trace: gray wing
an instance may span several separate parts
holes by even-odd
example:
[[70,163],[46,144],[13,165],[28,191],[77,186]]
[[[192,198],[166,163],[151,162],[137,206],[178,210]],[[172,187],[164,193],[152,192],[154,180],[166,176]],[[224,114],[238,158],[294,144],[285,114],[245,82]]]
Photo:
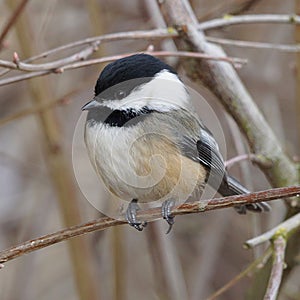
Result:
[[223,177],[225,173],[225,167],[223,159],[220,153],[219,148],[212,134],[205,128],[201,128],[200,134],[200,138],[197,142],[198,158],[201,163],[205,166],[206,166],[209,171],[221,177]]
[[[183,136],[181,134],[181,139],[178,139],[183,154],[191,159],[200,163],[208,170],[206,182],[218,191],[222,196],[228,196],[248,193],[249,191],[235,179],[227,174],[222,156],[217,143],[210,131],[198,121],[199,122],[193,124],[193,130],[189,127]],[[255,212],[266,212],[270,210],[270,207],[266,202],[246,205],[235,207],[238,213],[245,214],[247,210]]]
[[181,149],[183,152],[183,154],[191,159],[200,163],[206,168],[207,172],[207,181],[209,178],[209,184],[214,188],[218,190],[222,182],[225,183],[226,181],[226,174],[224,162],[219,150],[217,143],[212,135],[208,129],[201,125],[198,132],[198,137],[191,138],[191,136],[184,136],[181,142]]

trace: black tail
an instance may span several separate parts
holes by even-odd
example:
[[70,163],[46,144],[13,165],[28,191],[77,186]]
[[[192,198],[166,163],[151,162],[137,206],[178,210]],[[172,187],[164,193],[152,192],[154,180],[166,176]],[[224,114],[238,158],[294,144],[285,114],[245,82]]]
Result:
[[[226,176],[227,182],[224,179],[218,190],[218,191],[223,197],[235,195],[245,194],[249,193],[249,190],[248,190],[234,178],[228,175]],[[263,202],[259,202],[261,203],[256,203],[238,206],[235,207],[236,211],[240,214],[246,214],[247,210],[260,213],[263,212],[267,212],[271,210],[271,208],[268,203]]]

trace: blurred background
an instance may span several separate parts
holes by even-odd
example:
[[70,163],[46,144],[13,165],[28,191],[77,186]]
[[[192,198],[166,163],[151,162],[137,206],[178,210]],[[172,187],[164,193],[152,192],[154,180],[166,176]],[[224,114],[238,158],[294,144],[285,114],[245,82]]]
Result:
[[[277,224],[284,218],[285,208],[280,202],[272,202],[273,210],[271,214],[241,216],[229,209],[194,215],[177,217],[175,226],[169,235],[165,235],[166,224],[161,221],[150,224],[141,234],[127,225],[92,233],[68,243],[64,242],[27,255],[7,263],[0,273],[0,300],[53,299],[205,299],[239,273],[264,251],[264,246],[253,251],[242,249],[243,242]],[[65,227],[94,219],[102,215],[85,198],[78,187],[72,166],[72,144],[74,131],[81,112],[81,108],[93,95],[94,84],[104,65],[100,64],[10,84],[0,88],[0,249],[4,249],[30,239]],[[158,26],[163,27],[153,1],[139,0],[86,0],[45,1],[29,0],[21,16],[7,36],[0,51],[0,59],[11,60],[16,50],[21,60],[59,46],[88,37],[109,33],[152,29]],[[296,159],[299,155],[300,99],[296,89],[299,78],[296,71],[299,58],[296,54],[277,51],[223,46],[228,55],[248,59],[248,64],[237,71],[289,155]],[[220,17],[232,13],[247,13],[251,14],[272,13],[296,14],[297,1],[264,0],[249,1],[233,0],[221,1],[193,0],[192,4],[199,21]],[[270,24],[232,26],[207,32],[208,36],[285,44],[295,44],[295,27],[290,25]],[[249,151],[237,127],[216,99],[205,89],[192,83],[185,77],[179,60],[172,58],[166,60],[176,67],[184,81],[202,95],[214,110],[222,126],[227,143],[226,160]],[[94,57],[99,57],[146,50],[149,45],[154,45],[155,50],[172,49],[173,43],[167,42],[136,40],[126,40],[101,44]],[[230,173],[236,176],[251,190],[262,190],[270,187],[261,171],[245,161],[230,168]],[[251,290],[260,288],[253,283],[254,274],[243,279],[217,299],[254,299]],[[282,288],[280,299],[300,299],[299,266],[294,268]],[[0,33],[20,0],[1,0],[0,5]],[[37,62],[51,61],[60,57],[53,56]],[[108,199],[109,195],[99,193],[99,198]],[[195,103],[200,115],[206,113]],[[91,187],[97,193],[99,187]],[[57,105],[48,105],[54,101]],[[245,8],[245,3],[252,3]]]

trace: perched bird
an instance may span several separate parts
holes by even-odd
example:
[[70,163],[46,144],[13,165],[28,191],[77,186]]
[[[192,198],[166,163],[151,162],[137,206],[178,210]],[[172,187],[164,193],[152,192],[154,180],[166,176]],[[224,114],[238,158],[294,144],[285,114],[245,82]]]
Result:
[[[136,54],[115,61],[107,65],[100,74],[95,87],[95,98],[83,106],[82,110],[88,111],[85,127],[85,142],[91,162],[98,176],[102,179],[109,191],[122,199],[130,201],[126,213],[126,218],[129,224],[141,231],[146,224],[137,220],[136,214],[139,207],[138,202],[162,201],[162,215],[169,225],[169,232],[174,222],[174,218],[171,213],[172,208],[178,200],[187,200],[190,196],[199,197],[205,185],[209,184],[223,196],[235,195],[249,193],[247,189],[227,173],[217,143],[212,134],[205,126],[194,111],[187,88],[178,76],[175,70],[165,63],[151,55],[143,54]],[[238,213],[245,214],[247,210],[258,212],[270,211],[270,207],[266,202],[236,207]]]

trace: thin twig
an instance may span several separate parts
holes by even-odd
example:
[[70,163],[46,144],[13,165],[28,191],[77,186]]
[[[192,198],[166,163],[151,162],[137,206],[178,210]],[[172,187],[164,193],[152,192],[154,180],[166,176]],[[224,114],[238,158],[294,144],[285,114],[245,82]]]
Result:
[[267,290],[264,297],[264,300],[276,300],[281,282],[284,266],[284,260],[286,244],[286,239],[281,235],[280,235],[274,239],[273,244],[273,263],[271,272],[268,284]]
[[[88,38],[71,43],[49,50],[38,55],[32,57],[24,61],[26,63],[34,61],[41,58],[44,58],[62,51],[87,44],[105,42],[126,39],[161,39],[166,38],[177,37],[178,35],[177,31],[173,28],[168,28],[164,29],[158,29],[146,31],[139,31],[125,32],[109,34]],[[198,24],[198,29],[204,30],[226,26],[235,24],[248,23],[255,23],[260,22],[267,23],[271,22],[274,23],[282,23],[299,24],[300,17],[293,15],[245,15],[243,16],[227,16],[221,19],[216,19]],[[3,62],[3,66],[7,67],[14,68],[14,67]],[[29,77],[30,78],[35,77],[41,75],[45,75],[45,73]]]
[[[52,49],[30,58],[24,61],[23,63],[28,63],[41,58],[44,58],[62,51],[87,44],[105,42],[126,39],[151,39],[177,37],[178,35],[177,31],[173,28],[169,28],[165,29],[158,29],[146,31],[137,31],[116,33],[98,36],[85,39],[78,41]],[[201,23],[198,25],[198,29],[205,30],[230,25],[243,23],[270,22],[299,24],[300,17],[292,15],[245,15],[243,16],[228,16],[221,19],[217,19]],[[44,71],[43,73],[35,73],[27,76],[23,75],[5,79],[1,84],[2,85],[44,75],[52,73],[48,71]],[[5,61],[1,61],[0,65],[13,69],[17,66]]]
[[[94,59],[83,61],[79,61],[64,65],[62,65],[58,68],[52,67],[50,62],[46,65],[50,68],[48,70],[44,70],[44,66],[47,64],[41,64],[41,70],[37,71],[39,69],[39,65],[34,65],[26,64],[26,71],[33,70],[33,72],[15,76],[10,77],[0,80],[0,86],[6,85],[31,78],[46,75],[52,73],[61,73],[67,70],[94,65],[96,64],[109,62],[134,54],[141,52],[135,52],[133,53],[128,53],[117,55]],[[142,53],[147,53],[156,56],[170,56],[189,57],[212,60],[223,61],[229,63],[238,68],[243,64],[247,63],[247,60],[239,58],[224,57],[212,56],[201,53],[196,52],[178,51],[173,52],[169,51],[145,51]],[[4,62],[8,67],[8,62],[5,61],[0,61],[0,65]],[[18,62],[19,67],[18,68],[22,70],[21,62]]]
[[[176,51],[144,51],[141,53],[149,54],[155,56],[160,56],[164,57],[167,56],[188,57],[211,60],[222,61],[232,64],[234,66],[239,68],[242,64],[246,64],[247,60],[245,59],[228,57],[214,56],[207,55],[199,52]],[[114,56],[101,58],[74,63],[66,66],[61,69],[65,70],[72,69],[87,66],[105,62],[114,60],[142,52],[133,52]],[[1,86],[1,81],[0,84]]]
[[12,13],[7,23],[2,31],[2,32],[0,35],[0,51],[3,47],[3,42],[5,38],[13,26],[24,9],[29,0],[21,0],[21,1],[14,11]]
[[[109,34],[88,38],[70,43],[47,51],[32,57],[25,62],[31,62],[38,59],[47,57],[50,55],[56,54],[59,52],[84,45],[89,44],[96,42],[108,42],[125,39],[161,39],[168,38],[177,37],[178,35],[177,31],[173,28],[164,28],[160,29],[157,29],[145,31],[136,31],[115,33]],[[216,19],[209,21],[200,23],[197,29],[204,30],[226,26],[235,24],[248,23],[270,23],[268,22],[277,23],[282,23],[299,24],[300,17],[293,15],[272,15],[264,14],[262,15],[255,15],[233,16],[228,16],[220,19]]]
[[41,77],[47,75],[54,72],[53,71],[53,70],[49,71],[41,71],[28,73],[20,75],[10,77],[0,80],[0,86],[1,86],[17,82],[25,80],[36,77]]
[[289,52],[293,53],[300,52],[300,45],[296,44],[279,44],[260,42],[246,41],[238,40],[226,39],[214,37],[208,37],[207,35],[206,39],[207,41],[212,42],[217,44],[233,46],[238,47],[254,48],[258,49],[279,50],[277,51]]
[[[27,63],[56,54],[63,51],[82,46],[87,44],[89,45],[95,43],[101,43],[121,40],[126,39],[143,39],[147,40],[160,39],[170,38],[178,36],[178,34],[174,28],[165,28],[161,29],[158,29],[146,31],[141,31],[121,32],[109,34],[102,35],[94,37],[84,39],[60,46],[31,57],[23,61],[23,63]],[[48,74],[52,72],[46,71],[41,72],[43,73],[37,73],[25,76],[26,75],[20,75],[25,77],[16,76],[16,81],[19,81],[39,76],[43,76]],[[10,72],[10,69],[0,72],[0,77]],[[9,84],[15,81],[8,81]],[[6,67],[10,67],[9,65]],[[12,69],[15,67],[10,68]]]
[[225,292],[233,286],[240,280],[257,268],[261,268],[265,261],[267,261],[270,256],[272,252],[271,248],[268,248],[263,255],[258,258],[249,265],[246,269],[241,272],[236,276],[206,299],[207,300],[212,300],[216,299]]
[[[85,60],[95,52],[98,48],[98,43],[95,42],[90,46],[68,57],[54,61],[42,64],[33,64],[25,63],[21,61],[16,62],[16,65],[19,70],[26,71],[43,71],[56,69],[61,67],[78,61]],[[1,60],[0,62],[0,67],[1,65]]]
[[[46,235],[28,241],[0,252],[0,263],[4,263],[8,261],[23,255],[37,250],[86,233],[106,229],[110,227],[128,223],[123,219],[116,219],[108,217],[104,217],[87,223],[74,226]],[[194,213],[198,213],[218,209],[265,201],[269,201],[281,198],[290,197],[294,196],[300,193],[300,186],[293,186],[289,187],[279,188],[258,192],[255,192],[247,194],[207,200],[202,200],[183,204],[171,210],[174,216]],[[157,220],[162,218],[161,213],[161,208],[155,208],[146,210],[139,211],[137,215],[138,219],[143,220],[152,221]]]
[[[14,59],[15,62],[0,60],[0,66],[13,69],[17,69],[30,72],[33,71],[52,71],[57,69],[61,70],[68,69],[73,69],[75,65],[77,67],[75,68],[101,63],[104,61],[116,59],[131,55],[139,52],[132,53],[128,53],[107,57],[90,60],[83,62],[78,61],[84,60],[93,53],[97,49],[97,45],[95,44],[71,56],[62,59],[47,63],[41,64],[31,64],[22,62],[17,59]],[[180,51],[144,51],[142,52],[156,56],[171,56],[186,57],[201,58],[211,60],[222,61],[230,63],[239,66],[248,63],[246,59],[227,57],[218,57],[196,52]],[[80,62],[76,64],[72,64],[75,62]]]
[[13,62],[7,61],[5,60],[0,60],[0,67],[6,68],[9,69],[16,69],[14,70],[18,69],[18,66]]
[[[11,71],[11,69],[4,69],[4,70],[0,72],[0,77],[4,76],[5,75]],[[3,62],[4,62],[4,61],[3,60]]]
[[198,29],[203,31],[207,30],[220,28],[222,27],[240,24],[263,23],[282,23],[296,25],[300,24],[300,17],[296,15],[273,14],[254,14],[252,15],[246,15],[238,16],[226,15],[222,18],[215,19],[200,23],[197,27]]
[[117,41],[127,39],[143,39],[148,40],[169,38],[179,36],[175,29],[171,28],[164,28],[162,29],[157,29],[145,31],[139,31],[121,32],[109,34],[102,35],[94,37],[84,39],[67,44],[47,51],[32,57],[26,60],[26,62],[31,62],[41,58],[45,58],[49,56],[57,53],[63,51],[84,45],[91,44],[96,42],[101,43],[106,42]]
[[[108,42],[125,39],[161,39],[168,38],[177,37],[178,35],[177,31],[173,28],[164,28],[160,29],[157,29],[145,31],[136,31],[115,33],[98,36],[84,39],[67,44],[44,52],[30,58],[25,61],[27,62],[31,62],[41,58],[44,58],[62,51],[88,44],[99,42]],[[248,23],[260,23],[258,22],[267,23],[271,22],[274,23],[281,23],[300,24],[300,17],[293,15],[272,15],[264,14],[262,15],[255,15],[233,16],[228,16],[220,19],[216,19],[209,21],[200,23],[197,29],[204,30],[226,26],[235,24]]]
[[258,236],[248,240],[243,245],[247,248],[252,248],[265,242],[270,241],[275,234],[279,231],[285,231],[287,235],[292,234],[295,229],[299,228],[300,224],[300,213],[299,213],[281,223],[277,226],[266,232]]
[[245,160],[253,160],[251,159],[255,157],[255,155],[253,154],[241,154],[243,155],[239,155],[232,158],[226,161],[225,162],[225,166],[227,169],[231,167],[235,164]]

